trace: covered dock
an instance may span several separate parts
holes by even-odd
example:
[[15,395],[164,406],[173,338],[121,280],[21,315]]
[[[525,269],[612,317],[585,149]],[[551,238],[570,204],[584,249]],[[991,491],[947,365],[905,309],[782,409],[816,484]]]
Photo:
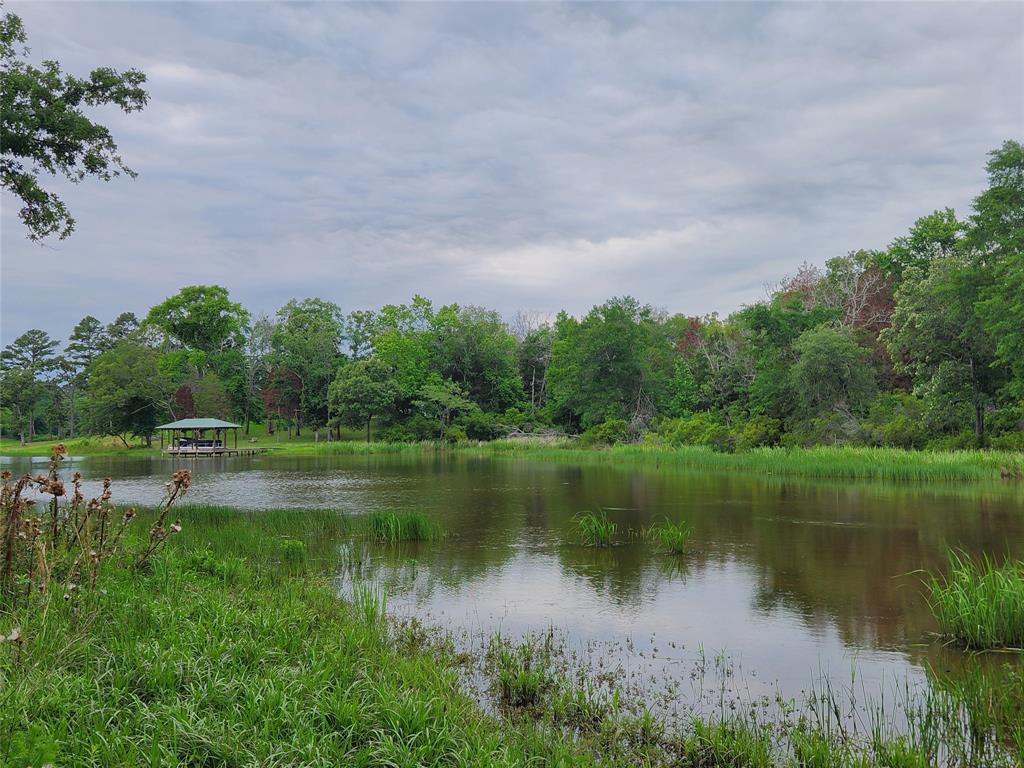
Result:
[[217,456],[248,455],[263,452],[260,448],[238,448],[238,431],[241,425],[214,418],[188,418],[157,426],[156,430],[160,433],[161,451],[168,454],[178,456]]

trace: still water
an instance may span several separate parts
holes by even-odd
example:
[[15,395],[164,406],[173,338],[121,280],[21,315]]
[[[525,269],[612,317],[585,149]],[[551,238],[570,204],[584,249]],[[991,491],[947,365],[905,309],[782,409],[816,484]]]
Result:
[[[442,541],[397,547],[371,547],[358,555],[362,573],[386,585],[391,610],[454,630],[467,643],[482,642],[495,631],[510,637],[555,631],[580,663],[616,670],[621,681],[669,712],[703,707],[692,670],[712,659],[734,695],[799,697],[825,681],[869,699],[922,681],[926,664],[948,669],[960,663],[957,652],[941,647],[922,591],[921,570],[942,570],[948,546],[972,553],[1024,557],[1024,490],[1019,483],[965,484],[905,484],[820,481],[693,471],[661,465],[581,464],[460,455],[425,456],[244,457],[186,462],[152,458],[87,458],[66,468],[81,470],[91,493],[105,475],[114,478],[115,502],[155,504],[172,469],[190,465],[196,476],[187,501],[247,508],[333,509],[353,516],[379,510],[421,509],[450,535]],[[660,554],[656,545],[622,536],[622,544],[604,550],[579,546],[573,516],[605,508],[623,535],[665,519],[684,520],[693,528],[689,555]],[[5,460],[12,471],[42,470],[26,460]]]

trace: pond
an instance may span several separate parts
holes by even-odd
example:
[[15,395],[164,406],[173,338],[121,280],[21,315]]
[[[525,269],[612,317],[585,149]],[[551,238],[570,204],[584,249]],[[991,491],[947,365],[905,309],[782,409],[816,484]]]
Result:
[[[1015,483],[927,485],[816,481],[693,471],[668,466],[568,463],[455,453],[438,455],[293,457],[271,455],[185,462],[156,458],[95,457],[74,462],[92,493],[104,475],[114,478],[115,502],[155,504],[172,469],[190,465],[196,476],[188,501],[244,508],[334,509],[355,516],[379,510],[421,510],[449,533],[442,541],[392,547],[369,547],[357,554],[361,573],[385,584],[391,610],[453,630],[464,644],[483,644],[494,631],[513,638],[532,633],[557,633],[574,658],[594,669],[614,669],[620,680],[661,711],[677,714],[721,705],[720,692],[752,699],[775,696],[798,697],[824,683],[859,694],[860,705],[923,681],[925,666],[956,667],[960,654],[941,645],[922,590],[922,570],[942,570],[949,546],[974,554],[1024,556],[1024,490]],[[689,554],[675,557],[627,534],[665,519],[684,520],[693,528]],[[573,516],[601,508],[618,524],[622,542],[608,549],[580,546]],[[5,463],[15,473],[45,466],[16,458]],[[706,687],[702,672],[710,663],[719,678],[718,687]]]

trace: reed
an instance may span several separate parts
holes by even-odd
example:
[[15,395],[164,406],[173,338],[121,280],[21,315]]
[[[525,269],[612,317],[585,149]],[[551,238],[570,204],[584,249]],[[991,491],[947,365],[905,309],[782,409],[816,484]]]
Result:
[[960,552],[949,552],[948,573],[944,576],[931,575],[927,581],[929,603],[942,632],[956,642],[973,649],[1006,648],[1010,647],[1024,649],[1024,562],[1007,559],[1000,563],[987,556],[975,561]]
[[671,554],[682,554],[686,551],[688,542],[693,530],[683,521],[675,523],[666,518],[663,522],[652,527],[651,532],[665,551]]
[[438,531],[430,519],[423,513],[416,511],[404,512],[379,512],[371,513],[367,519],[367,529],[371,538],[378,542],[394,544],[399,542],[418,541],[428,541],[438,538]]
[[580,513],[575,518],[579,535],[585,545],[593,547],[611,547],[618,526],[609,519],[606,510],[599,510],[595,512]]

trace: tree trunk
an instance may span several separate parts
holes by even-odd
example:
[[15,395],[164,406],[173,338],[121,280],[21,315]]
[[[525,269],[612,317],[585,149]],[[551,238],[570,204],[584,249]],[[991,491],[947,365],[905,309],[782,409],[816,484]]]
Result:
[[368,418],[366,425],[366,442],[369,444],[371,441],[371,431],[370,433],[371,425],[371,419]]
[[980,403],[976,403],[975,408],[975,427],[976,443],[978,448],[984,447],[984,406]]

